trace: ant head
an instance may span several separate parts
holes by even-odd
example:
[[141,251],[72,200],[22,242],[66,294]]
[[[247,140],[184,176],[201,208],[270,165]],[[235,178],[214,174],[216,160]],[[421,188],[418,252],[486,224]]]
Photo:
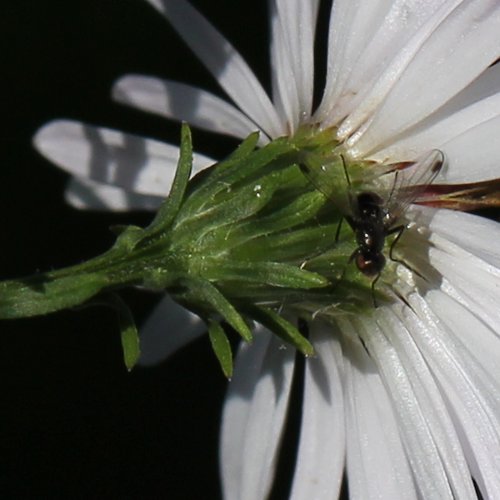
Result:
[[356,254],[355,261],[356,265],[361,272],[366,276],[373,277],[381,273],[381,272],[384,267],[386,260],[384,256],[381,252],[363,252],[361,251]]

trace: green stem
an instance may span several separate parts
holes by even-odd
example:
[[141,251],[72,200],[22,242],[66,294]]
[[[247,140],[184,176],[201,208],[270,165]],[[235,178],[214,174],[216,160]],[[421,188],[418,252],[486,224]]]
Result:
[[[143,284],[146,272],[153,267],[151,260],[138,255],[134,258],[129,254],[125,257],[112,250],[87,262],[55,271],[13,280],[0,282],[0,319],[9,319],[42,315],[80,305],[102,292],[129,285]],[[165,266],[163,269],[162,277],[163,283],[167,283]],[[162,264],[166,263],[169,259],[162,259]]]
[[[0,318],[9,319],[34,316],[46,314],[81,304],[97,294],[107,286],[106,277],[99,273],[86,273],[77,275],[58,276],[58,272],[43,274],[22,279],[5,281],[0,284]],[[66,268],[65,272],[70,271]]]

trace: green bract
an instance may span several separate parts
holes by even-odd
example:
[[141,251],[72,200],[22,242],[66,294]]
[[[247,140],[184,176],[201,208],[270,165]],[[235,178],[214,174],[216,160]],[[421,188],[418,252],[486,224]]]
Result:
[[[138,357],[137,333],[131,317],[122,301],[109,292],[128,286],[138,286],[171,294],[174,299],[196,313],[206,322],[213,348],[226,375],[231,376],[232,357],[224,326],[229,325],[246,341],[252,341],[251,324],[255,321],[265,326],[306,355],[313,355],[313,349],[309,342],[281,313],[286,312],[308,319],[316,315],[326,317],[372,308],[371,280],[362,274],[349,260],[356,246],[352,229],[344,223],[336,236],[348,197],[344,158],[337,152],[331,133],[305,130],[293,138],[277,139],[262,149],[256,149],[257,134],[250,135],[231,156],[191,179],[192,148],[189,128],[185,124],[182,129],[181,154],[175,179],[170,193],[151,224],[145,229],[132,226],[122,228],[113,247],[106,253],[83,264],[27,278],[0,283],[0,318],[14,318],[45,314],[84,303],[107,303],[117,310],[122,332],[122,340],[127,368],[131,368]],[[349,164],[350,179],[356,183],[364,164]],[[329,173],[328,182],[320,191],[317,184],[325,179],[318,174],[326,165]]]

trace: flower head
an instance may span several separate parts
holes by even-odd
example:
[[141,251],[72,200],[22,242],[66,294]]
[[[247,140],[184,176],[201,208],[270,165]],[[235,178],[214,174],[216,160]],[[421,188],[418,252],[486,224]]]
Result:
[[[499,225],[475,216],[411,204],[402,218],[404,233],[394,247],[395,254],[380,277],[392,300],[352,315],[342,306],[311,310],[310,338],[317,355],[305,361],[302,421],[291,498],[331,498],[338,495],[345,472],[351,498],[476,498],[473,480],[484,498],[500,497],[500,318],[497,305],[500,286]],[[407,176],[409,185],[421,185],[427,163],[439,164],[435,151],[441,151],[447,161],[435,180],[438,184],[471,183],[499,178],[500,142],[495,139],[500,121],[500,66],[493,63],[499,58],[500,5],[494,0],[382,1],[334,0],[331,11],[326,81],[320,105],[313,110],[314,48],[319,1],[279,0],[270,1],[272,93],[270,98],[238,52],[185,0],[148,0],[166,17],[217,80],[233,104],[195,87],[149,77],[127,76],[117,82],[112,93],[118,101],[241,139],[256,129],[261,132],[261,146],[283,135],[295,137],[307,130],[314,138],[328,133],[334,144],[325,158],[305,157],[314,173],[318,162],[340,178],[344,167],[356,193],[392,191]],[[241,345],[225,408],[221,444],[222,478],[226,498],[266,498],[272,484],[291,393],[295,354],[262,330],[253,345]],[[69,195],[73,202],[88,203],[90,191],[111,208],[133,206],[120,197],[126,189],[138,194],[138,206],[149,207],[154,196],[163,194],[171,179],[164,164],[176,155],[171,146],[70,122],[57,122],[39,131],[35,143],[44,154],[77,176]],[[101,168],[93,168],[87,154],[99,145]],[[208,160],[200,157],[195,164],[201,168]]]

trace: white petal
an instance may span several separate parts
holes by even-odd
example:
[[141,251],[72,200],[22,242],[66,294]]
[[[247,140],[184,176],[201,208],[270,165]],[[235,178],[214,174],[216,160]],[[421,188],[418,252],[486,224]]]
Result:
[[175,302],[166,294],[158,304],[142,326],[140,326],[140,333],[141,355],[138,363],[144,366],[152,366],[159,363],[184,346],[202,335],[206,328],[198,316],[192,313]]
[[[415,138],[415,142],[410,138],[369,157],[372,159],[393,162],[400,160],[411,160],[418,154],[435,146],[444,153],[446,160],[446,168],[442,169],[436,181],[443,183],[468,183],[498,179],[500,175],[500,166],[498,160],[500,156],[500,143],[497,139],[500,122],[500,113],[498,109],[500,94],[483,103],[485,121],[475,124],[467,115],[474,113],[475,109],[465,110],[456,116],[442,122],[438,125],[429,129]],[[471,127],[447,142],[436,144],[441,139],[453,132],[466,127]],[[486,114],[495,114],[493,118],[486,118]],[[497,108],[491,107],[493,103]],[[481,120],[480,116],[475,116]]]
[[271,55],[273,82],[273,99],[282,108],[283,118],[289,124],[289,133],[293,134],[300,122],[308,120],[311,115],[314,79],[314,54],[313,50],[315,29],[319,5],[319,0],[313,0],[306,2],[302,0],[272,0],[271,5]]
[[[451,258],[448,252],[433,250],[430,257],[431,264],[443,275],[441,289],[467,308],[479,318],[490,328],[498,334],[498,326],[500,322],[500,311],[498,307],[498,298],[500,290],[500,280],[497,275],[493,278],[488,276],[488,271],[477,266],[463,265],[462,259]],[[460,266],[460,273],[457,273],[458,266]]]
[[[451,464],[459,465],[461,461],[454,455],[454,451],[461,450],[455,446],[457,440],[446,414],[443,410],[442,401],[436,409],[432,403],[439,403],[439,398],[429,396],[436,393],[435,383],[426,371],[419,373],[415,371],[414,364],[421,365],[425,371],[425,363],[418,359],[418,351],[410,362],[402,362],[400,349],[395,348],[385,336],[391,333],[391,327],[382,329],[367,317],[364,322],[358,326],[358,332],[362,337],[377,365],[393,403],[394,410],[398,418],[398,425],[417,485],[423,498],[428,499],[453,499],[453,492],[449,480],[454,480],[453,486],[456,492],[461,493],[463,489],[460,484],[460,478],[455,476],[462,469],[450,467]],[[409,338],[404,328],[398,328],[394,335]],[[380,316],[385,311],[380,307],[376,313]],[[426,394],[430,388],[432,394]]]
[[[421,407],[426,408],[425,417],[430,425],[430,429],[437,445],[447,474],[448,480],[456,498],[474,498],[474,490],[465,456],[453,421],[446,404],[448,400],[448,393],[444,391],[441,383],[436,384],[437,380],[441,382],[436,375],[436,365],[431,358],[438,359],[435,363],[444,363],[445,355],[438,356],[438,337],[443,336],[441,331],[431,328],[428,321],[423,325],[422,315],[417,310],[404,307],[394,309],[398,311],[399,319],[387,313],[380,321],[391,342],[399,354],[410,377]],[[424,345],[421,338],[422,334],[428,338],[429,346]]]
[[497,179],[500,175],[500,166],[498,160],[500,156],[500,145],[498,139],[498,131],[500,127],[500,115],[497,116],[468,130],[463,134],[444,144],[441,148],[447,157],[450,167],[444,176],[444,180],[449,183],[471,182],[484,180]]
[[348,343],[346,355],[346,399],[347,469],[350,498],[354,500],[398,499],[417,499],[417,492],[399,432],[391,401],[374,364],[359,341]]
[[[128,191],[147,195],[166,196],[169,192],[176,168],[179,155],[178,147],[114,130],[96,127],[77,122],[61,120],[46,124],[37,132],[34,138],[35,146],[40,153],[70,174],[97,182],[123,188]],[[193,168],[194,174],[214,161],[201,155],[194,155]]]
[[[467,369],[470,378],[475,380],[477,391],[482,391],[481,397],[487,399],[487,405],[495,408],[495,414],[498,415],[500,410],[500,366],[497,361],[500,357],[500,342],[495,332],[464,306],[441,290],[432,290],[426,293],[425,298],[433,315],[439,318],[440,328],[448,338],[444,338],[444,342],[449,341],[452,347],[447,350],[454,350],[461,356],[463,367]],[[473,332],[473,343],[471,339],[471,332]],[[435,341],[443,342],[441,339]]]
[[[349,118],[341,127],[340,133],[345,136],[365,123],[350,140],[350,145],[355,144],[352,154],[365,156],[372,151],[390,143],[399,133],[428,116],[468,85],[500,56],[500,46],[497,35],[500,29],[500,6],[496,0],[478,0],[469,2],[463,2],[449,14],[449,8],[444,8],[434,16],[425,28],[421,30],[417,37],[409,43],[394,62],[390,64],[365,101]],[[373,116],[374,107],[384,96],[388,97]]]
[[[334,123],[338,120],[333,114],[340,114],[341,119],[345,117],[348,112],[346,108],[342,111],[337,110],[344,105],[345,101],[350,101],[357,91],[353,91],[355,85],[358,90],[363,81],[353,81],[351,75],[354,67],[368,44],[372,41],[386,14],[393,0],[375,0],[368,2],[364,0],[335,0],[332,5],[330,20],[328,43],[327,76],[323,98],[315,114],[316,121]],[[345,88],[347,82],[351,87]]]
[[[498,231],[498,224],[481,218],[465,214],[449,213],[452,217],[440,217],[442,211],[438,210],[435,219],[442,219],[433,225],[438,226],[440,221],[443,230],[440,235],[435,229],[430,237],[431,247],[426,257],[420,261],[411,258],[412,265],[418,262],[417,268],[430,278],[430,284],[420,282],[416,284],[428,301],[436,300],[443,301],[439,294],[443,292],[473,316],[468,320],[466,315],[457,313],[448,321],[457,325],[452,330],[472,352],[471,357],[476,360],[487,374],[486,379],[493,380],[500,380],[500,366],[498,362],[500,358],[500,311],[498,307],[498,298],[500,291],[500,280],[499,259],[495,236]],[[454,219],[464,221],[463,228],[452,223]],[[484,238],[476,241],[473,236],[483,233]],[[477,250],[481,241],[485,241],[485,248]],[[500,415],[500,400],[494,404]],[[454,242],[458,239],[464,240],[463,246]],[[471,343],[470,332],[474,332],[474,342]],[[489,392],[495,395],[495,389],[491,388]],[[493,226],[491,231],[487,231],[487,226]],[[455,323],[462,316],[462,323]],[[422,242],[414,242],[416,247]],[[486,228],[481,227],[484,220]],[[441,314],[445,316],[444,310]]]
[[[154,114],[179,121],[185,121],[192,126],[242,139],[259,128],[234,106],[214,95],[197,87],[169,80],[164,80],[154,77],[135,75],[126,75],[115,82],[112,92],[113,98],[117,101]],[[265,135],[261,134],[261,146],[266,143]]]
[[483,136],[477,144],[473,144],[466,133],[475,127],[500,115],[500,65],[495,65],[487,70],[475,81],[443,107],[405,134],[396,142],[369,157],[374,160],[384,162],[394,162],[413,158],[432,148],[446,149],[447,154],[451,147],[445,144],[455,139],[469,147],[472,152],[468,154],[467,168],[462,168],[456,172],[460,162],[454,157],[447,170],[443,172],[445,182],[448,177],[470,176],[471,180],[481,180],[483,174],[483,162],[475,160],[471,163],[469,158],[484,146],[488,147],[489,136]]
[[298,99],[297,86],[292,71],[290,58],[292,57],[287,39],[285,38],[279,16],[276,11],[276,2],[271,2],[271,7],[270,20],[272,33],[270,47],[272,75],[273,102],[276,108],[282,122],[287,124],[287,128],[291,131],[295,130],[297,126],[299,117],[298,106]]
[[221,469],[224,497],[229,500],[252,500],[266,498],[272,484],[280,440],[283,431],[290,392],[294,365],[295,350],[278,342],[275,336],[266,331],[257,332],[252,345],[245,344],[241,346],[237,357],[233,379],[230,383],[222,417],[221,456]]
[[200,13],[185,0],[147,0],[165,16],[190,48],[216,79],[219,84],[244,113],[271,137],[277,137],[285,133],[284,125],[280,121],[275,109],[268,96],[252,71],[242,57],[234,48]]
[[352,132],[376,108],[408,61],[419,46],[418,42],[438,19],[438,12],[446,2],[442,0],[429,1],[413,0],[379,0],[367,2],[360,0],[337,0],[333,3],[330,29],[328,63],[328,74],[325,94],[317,115],[326,126],[335,124],[358,108],[355,112],[343,125],[343,136]]
[[[500,342],[496,333],[479,318],[463,306],[459,307],[453,298],[439,290],[427,292],[425,297],[430,306],[440,317],[453,336],[460,344],[468,361],[470,367],[474,363],[479,367],[474,369],[474,375],[481,378],[483,385],[490,387],[489,392],[494,399],[494,404],[499,405],[498,394],[498,384],[500,380],[500,366],[498,362],[500,358]],[[471,332],[473,332],[473,341],[471,341]]]
[[296,500],[307,498],[318,500],[337,498],[342,484],[345,456],[344,402],[341,381],[341,372],[343,368],[342,352],[338,342],[332,334],[332,326],[313,322],[310,327],[311,340],[316,352],[316,357],[306,359],[306,365],[302,417],[299,446],[296,466],[290,498]]
[[83,178],[73,177],[69,182],[65,192],[65,198],[68,204],[78,209],[93,210],[100,210],[123,211],[139,210],[156,211],[164,200],[163,197],[143,195],[126,191],[120,188],[104,184],[96,183]]
[[[498,467],[500,460],[500,422],[499,418],[500,389],[497,372],[496,378],[490,378],[481,365],[481,360],[476,360],[468,354],[466,345],[477,342],[477,336],[481,334],[480,330],[468,330],[467,326],[477,323],[472,315],[468,310],[439,291],[435,291],[427,295],[426,300],[434,306],[432,311],[423,300],[418,301],[416,297],[412,301],[413,306],[427,321],[421,333],[416,337],[444,392],[457,426],[461,430],[460,437],[467,454],[472,474],[486,498],[500,498],[500,473]],[[455,332],[465,329],[466,343],[462,344],[455,338]],[[448,323],[453,327],[448,330],[443,327]],[[500,341],[496,339],[497,346]]]
[[[418,210],[425,216],[429,218],[429,229],[431,230],[433,239],[438,242],[444,238],[449,241],[454,243],[458,249],[462,249],[496,267],[500,269],[500,247],[498,243],[500,240],[500,223],[483,217],[456,211],[446,210],[437,210],[419,206]],[[471,257],[463,253],[457,257],[462,259]],[[492,271],[489,267],[488,272]]]

